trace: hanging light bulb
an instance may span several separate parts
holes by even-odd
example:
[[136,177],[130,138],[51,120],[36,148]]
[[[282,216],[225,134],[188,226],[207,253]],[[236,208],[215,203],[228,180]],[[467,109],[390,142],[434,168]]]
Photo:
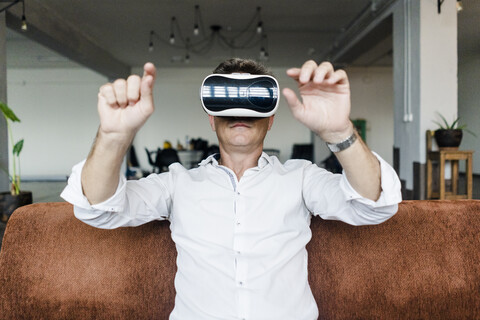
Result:
[[198,24],[200,14],[199,10],[199,6],[197,5],[195,5],[194,21],[194,25],[193,34],[196,36],[200,35],[199,34],[199,22]]
[[169,42],[171,45],[175,44],[174,26],[174,24],[176,20],[176,18],[174,17],[172,17],[171,22],[171,33],[170,35]]
[[257,29],[256,30],[258,34],[261,34],[263,31],[263,22],[261,21],[259,21],[257,25]]
[[263,47],[261,47],[260,52],[260,58],[264,58],[266,53],[265,48]]
[[258,22],[256,30],[258,34],[261,34],[263,31],[263,23],[261,17],[261,7],[257,7],[257,10]]
[[151,30],[149,40],[149,46],[148,50],[149,52],[153,52],[154,51],[154,47],[153,40],[154,32],[155,31]]
[[23,10],[22,14],[21,29],[24,33],[25,32],[28,30],[27,21],[26,23],[25,9],[25,5],[24,0],[22,0]]
[[28,26],[27,24],[25,15],[22,15],[21,29],[24,33],[25,32],[28,30]]
[[457,12],[459,12],[463,10],[463,4],[461,0],[457,0],[456,4]]

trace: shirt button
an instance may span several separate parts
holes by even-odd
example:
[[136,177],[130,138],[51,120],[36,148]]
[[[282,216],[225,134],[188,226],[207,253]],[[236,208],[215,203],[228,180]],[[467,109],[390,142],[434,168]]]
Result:
[[240,281],[237,283],[241,286],[243,286],[243,282],[241,281]]
[[236,225],[239,226],[242,224],[239,222],[237,222]]
[[236,252],[239,256],[241,253],[241,251],[236,251]]

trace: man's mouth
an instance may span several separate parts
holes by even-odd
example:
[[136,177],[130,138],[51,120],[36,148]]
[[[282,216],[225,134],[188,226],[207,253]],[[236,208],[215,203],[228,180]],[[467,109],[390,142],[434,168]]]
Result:
[[234,122],[231,126],[232,128],[241,127],[248,127],[246,128],[250,127],[247,123],[241,122]]
[[233,128],[238,127],[245,127],[249,128],[252,126],[252,122],[253,122],[259,118],[245,117],[229,117],[228,122],[229,122],[229,126]]

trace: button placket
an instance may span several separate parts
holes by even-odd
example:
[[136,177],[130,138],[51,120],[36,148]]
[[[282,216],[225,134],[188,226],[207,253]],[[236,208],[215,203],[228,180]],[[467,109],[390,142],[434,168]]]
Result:
[[244,249],[244,246],[242,242],[242,236],[241,232],[242,220],[243,216],[241,202],[241,191],[239,190],[239,186],[237,183],[237,187],[234,193],[235,210],[234,225],[234,237],[233,250],[235,257],[236,272],[235,273],[235,279],[237,287],[241,288],[245,286],[245,278],[246,262],[245,257],[241,256]]
[[247,278],[248,259],[245,250],[245,242],[243,230],[245,216],[244,207],[242,201],[244,199],[242,195],[242,184],[246,177],[244,176],[241,181],[238,182],[234,191],[233,199],[234,201],[233,238],[233,253],[235,261],[235,285],[238,296],[238,319],[246,319],[248,315],[249,303],[249,292]]

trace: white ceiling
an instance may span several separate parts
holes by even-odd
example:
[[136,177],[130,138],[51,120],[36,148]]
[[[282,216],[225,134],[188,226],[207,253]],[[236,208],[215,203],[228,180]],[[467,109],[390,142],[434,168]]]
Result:
[[[192,42],[198,41],[193,34],[194,14],[194,6],[199,4],[203,25],[208,32],[210,25],[220,25],[227,37],[244,29],[255,14],[257,6],[261,6],[261,17],[265,32],[268,36],[269,66],[289,66],[298,65],[307,59],[321,59],[331,49],[334,42],[363,11],[377,1],[365,0],[298,0],[294,1],[260,0],[255,1],[249,0],[236,1],[230,0],[188,0],[184,1],[172,0],[161,1],[145,0],[101,0],[42,0],[41,4],[47,8],[50,15],[60,23],[70,24],[91,41],[108,52],[116,59],[131,67],[141,66],[146,61],[151,61],[161,67],[213,67],[225,58],[235,56],[259,58],[260,43],[252,49],[236,50],[222,48],[219,44],[215,44],[208,53],[201,55],[190,53],[190,64],[184,64],[185,50],[172,47],[154,37],[154,52],[148,50],[150,29],[166,41],[170,34],[171,17],[175,16],[185,37],[190,37]],[[47,48],[35,43],[24,34],[9,30],[7,34],[7,67],[18,68],[61,67],[77,66],[77,64]],[[480,51],[480,38],[478,24],[480,13],[480,0],[463,0],[465,9],[458,15],[459,35],[459,52],[474,50]],[[391,65],[391,36],[380,42],[376,51],[370,52],[368,58],[357,59],[357,64]],[[25,0],[27,21],[29,14],[29,0]],[[254,31],[257,21],[251,27],[251,34],[255,36]]]

